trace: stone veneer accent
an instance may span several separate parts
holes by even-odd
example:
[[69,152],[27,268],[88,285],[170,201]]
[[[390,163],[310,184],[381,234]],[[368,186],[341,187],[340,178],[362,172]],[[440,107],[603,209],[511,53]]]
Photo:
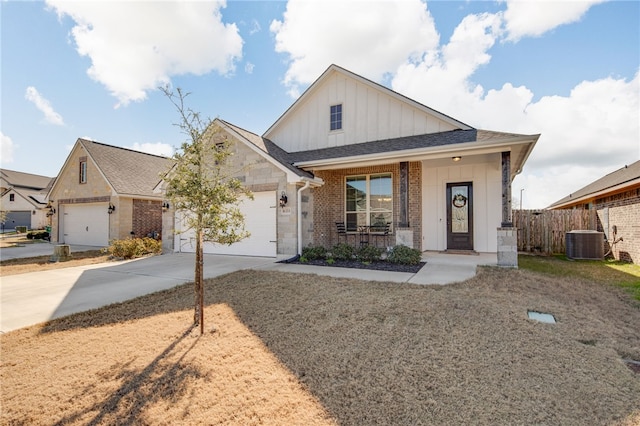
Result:
[[518,267],[517,234],[517,228],[513,227],[501,227],[497,229],[497,265],[503,267],[509,267],[516,268]]

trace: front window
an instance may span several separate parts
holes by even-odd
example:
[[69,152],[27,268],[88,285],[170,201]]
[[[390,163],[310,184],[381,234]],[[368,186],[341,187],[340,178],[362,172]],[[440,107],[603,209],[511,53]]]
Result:
[[338,104],[330,107],[330,131],[338,130],[342,129],[342,104]]
[[393,211],[392,176],[389,172],[384,174],[358,176],[351,176],[346,178],[346,203],[345,210],[347,231],[355,231],[361,226],[367,226],[384,228],[385,224],[392,221]]
[[85,159],[84,161],[80,161],[79,170],[79,183],[83,184],[87,182],[87,163]]

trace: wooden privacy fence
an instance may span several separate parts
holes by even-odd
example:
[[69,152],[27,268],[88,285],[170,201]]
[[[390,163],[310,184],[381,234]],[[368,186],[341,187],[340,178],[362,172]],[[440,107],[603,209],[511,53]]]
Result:
[[565,253],[565,233],[574,230],[597,230],[597,214],[595,210],[512,210],[514,226],[518,228],[518,250],[526,252],[553,253]]

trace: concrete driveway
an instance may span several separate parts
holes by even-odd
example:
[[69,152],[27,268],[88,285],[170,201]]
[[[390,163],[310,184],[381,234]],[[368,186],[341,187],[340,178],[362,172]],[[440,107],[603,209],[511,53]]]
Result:
[[[194,280],[194,254],[176,253],[127,261],[113,262],[0,277],[0,332],[6,332],[67,315],[92,309],[174,287]],[[496,265],[496,254],[481,254],[476,256],[435,253],[424,253],[422,258],[428,262],[417,274],[277,263],[274,258],[213,255],[205,255],[204,277],[209,278],[245,269],[271,270],[378,281],[403,282],[418,284],[445,284],[462,281],[473,277],[479,264]]]

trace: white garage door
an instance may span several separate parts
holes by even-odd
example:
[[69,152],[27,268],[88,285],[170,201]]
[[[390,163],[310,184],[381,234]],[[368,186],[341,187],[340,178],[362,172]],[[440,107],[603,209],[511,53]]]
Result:
[[[235,255],[275,257],[277,249],[276,238],[276,193],[272,191],[254,193],[254,200],[246,200],[239,205],[245,217],[245,228],[251,235],[247,238],[231,245],[224,245],[209,243],[204,244],[204,253]],[[194,231],[188,231],[176,235],[176,245],[181,252],[195,252]],[[179,225],[175,224],[177,230]]]
[[94,246],[108,246],[109,226],[108,203],[85,203],[87,204],[64,205],[63,212],[63,240],[65,244],[70,244]]

